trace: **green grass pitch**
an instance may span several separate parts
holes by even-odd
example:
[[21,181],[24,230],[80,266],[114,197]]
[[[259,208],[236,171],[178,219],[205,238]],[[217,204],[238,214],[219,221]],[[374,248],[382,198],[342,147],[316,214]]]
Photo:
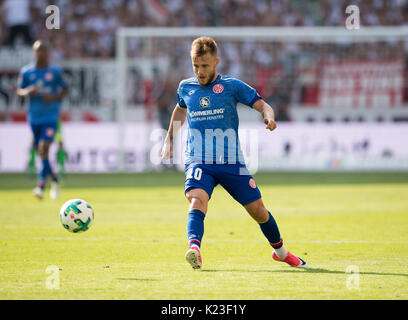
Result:
[[[215,189],[205,222],[205,232],[202,245],[203,269],[195,272],[185,261],[187,204],[183,192],[183,173],[163,172],[163,173],[95,175],[67,175],[59,201],[50,200],[47,192],[44,201],[35,200],[30,193],[35,181],[22,174],[0,174],[0,299],[150,299],[157,300],[234,299],[386,299],[399,300],[408,299],[408,173],[258,173],[255,177],[262,193],[264,202],[277,221],[288,250],[306,259],[311,269],[296,269],[270,259],[272,251],[257,225],[240,206],[220,186]],[[60,206],[70,198],[82,198],[94,206],[95,220],[90,230],[81,234],[71,234],[63,228],[58,217]]]

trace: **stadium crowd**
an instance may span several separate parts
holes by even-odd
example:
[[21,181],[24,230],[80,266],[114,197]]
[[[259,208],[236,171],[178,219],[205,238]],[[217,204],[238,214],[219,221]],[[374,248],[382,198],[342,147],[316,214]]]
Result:
[[[343,25],[346,17],[345,10],[350,1],[342,0],[241,0],[201,0],[197,1],[181,0],[101,0],[97,1],[77,0],[0,0],[1,11],[0,28],[0,41],[4,44],[14,44],[22,40],[27,42],[32,39],[42,38],[49,39],[56,51],[55,55],[60,58],[97,57],[114,57],[115,32],[118,27],[127,26],[164,26],[169,27],[202,26],[336,26]],[[360,8],[362,25],[397,25],[408,24],[408,0],[375,0],[369,1],[357,0],[352,2]],[[45,29],[45,20],[47,16],[44,9],[48,5],[55,5],[59,7],[61,18],[60,28],[57,32]],[[18,30],[23,37],[19,38]]]
[[[159,26],[163,27],[212,26],[343,26],[346,18],[345,9],[351,2],[344,0],[216,0],[105,0],[94,1],[79,0],[0,0],[0,44],[13,47],[31,45],[33,39],[45,39],[51,44],[53,62],[72,59],[109,59],[115,57],[115,34],[118,27]],[[300,78],[298,71],[304,67],[311,69],[321,62],[321,57],[336,59],[348,56],[361,58],[365,60],[388,57],[395,58],[408,57],[408,43],[365,44],[342,46],[326,46],[315,47],[311,44],[292,45],[249,42],[232,43],[225,41],[220,46],[220,55],[223,62],[219,72],[241,78],[249,83],[254,84],[264,97],[280,108],[278,112],[280,120],[288,120],[286,110],[289,103],[304,102],[313,98],[313,88],[293,83]],[[364,26],[375,26],[408,25],[408,0],[356,0],[352,2],[360,8],[360,23]],[[174,87],[172,83],[191,74],[187,48],[191,40],[172,40],[153,42],[153,54],[167,54],[172,51],[172,68],[177,73],[172,80],[167,78],[156,98],[169,97],[168,90],[174,95]],[[47,5],[57,5],[60,13],[60,29],[48,30],[45,26]],[[137,56],[142,54],[143,43],[136,39],[131,39],[128,48],[130,55]],[[158,109],[168,113],[165,106],[171,102],[161,106],[158,102]],[[303,69],[304,74],[309,77],[308,70]]]

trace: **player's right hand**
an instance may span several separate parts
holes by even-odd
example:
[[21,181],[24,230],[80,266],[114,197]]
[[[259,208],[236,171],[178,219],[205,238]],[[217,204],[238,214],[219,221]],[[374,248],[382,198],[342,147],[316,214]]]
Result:
[[162,149],[161,154],[162,160],[166,160],[174,158],[173,157],[173,149],[172,142],[169,140],[171,139],[166,138]]
[[274,119],[268,119],[266,118],[265,117],[264,122],[266,125],[266,129],[269,129],[267,130],[274,131],[272,130],[276,129],[277,125]]

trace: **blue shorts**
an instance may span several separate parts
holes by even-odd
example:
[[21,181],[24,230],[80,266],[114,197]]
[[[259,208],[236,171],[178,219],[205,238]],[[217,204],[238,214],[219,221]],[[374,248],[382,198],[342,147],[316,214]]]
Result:
[[184,184],[185,192],[195,188],[199,188],[205,190],[209,196],[210,199],[214,188],[219,184],[237,201],[244,206],[252,202],[261,198],[261,194],[253,178],[249,173],[246,167],[241,164],[217,164],[191,163],[185,166],[186,179]]
[[53,123],[38,124],[40,125],[31,124],[31,127],[34,139],[33,144],[36,149],[38,146],[39,141],[47,141],[52,142],[56,133],[57,123],[55,122],[51,122]]

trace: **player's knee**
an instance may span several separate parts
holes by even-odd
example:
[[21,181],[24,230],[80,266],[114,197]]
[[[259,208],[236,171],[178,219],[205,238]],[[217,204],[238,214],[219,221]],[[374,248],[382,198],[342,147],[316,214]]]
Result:
[[259,223],[264,223],[268,221],[269,219],[268,211],[267,211],[265,207],[261,207],[263,208],[259,208],[259,209],[253,217],[256,222]]
[[201,192],[196,190],[192,190],[192,191],[186,193],[186,197],[190,204],[190,210],[193,209],[197,209],[203,212],[204,213],[206,213],[208,200],[206,196],[206,195]]
[[197,198],[193,197],[190,202],[190,206],[193,210],[193,208],[195,209],[199,209],[197,210],[203,211],[204,207],[204,202],[199,198]]
[[197,209],[203,212],[204,213],[206,212],[206,208],[207,208],[205,200],[201,199],[203,198],[195,197],[194,196],[189,199],[190,205],[190,210],[195,209]]
[[49,149],[50,144],[46,142],[42,141],[40,141],[39,145],[38,143],[38,148],[37,148],[40,158],[44,159],[48,157]]
[[45,158],[46,152],[44,145],[41,142],[38,146],[37,150],[38,154],[42,159]]
[[269,217],[269,216],[268,212],[263,203],[261,199],[258,200],[251,203],[245,207],[248,212],[254,220],[258,223],[264,223],[268,221]]

